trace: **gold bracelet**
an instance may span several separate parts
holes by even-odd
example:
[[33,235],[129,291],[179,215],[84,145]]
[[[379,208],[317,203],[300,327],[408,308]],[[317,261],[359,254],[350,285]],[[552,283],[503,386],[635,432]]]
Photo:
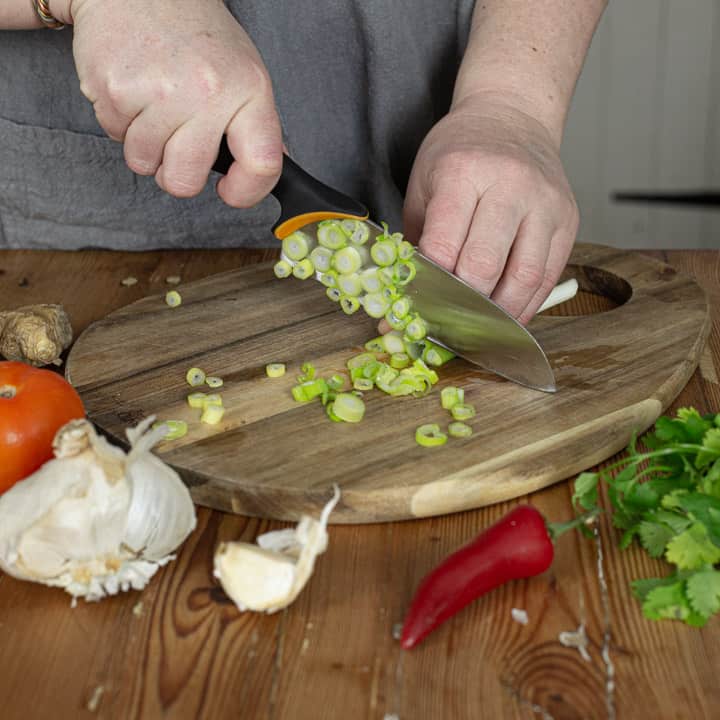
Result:
[[65,24],[55,18],[50,11],[48,0],[34,0],[35,9],[40,19],[47,28],[59,30],[64,28]]

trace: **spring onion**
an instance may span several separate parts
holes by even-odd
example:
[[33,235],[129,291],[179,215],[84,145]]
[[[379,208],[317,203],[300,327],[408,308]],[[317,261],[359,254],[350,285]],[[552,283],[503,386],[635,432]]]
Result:
[[286,371],[286,365],[283,363],[270,363],[266,365],[266,375],[271,378],[278,378],[284,376]]
[[326,296],[334,302],[339,302],[343,295],[340,289],[335,287],[328,287],[326,290]]
[[450,408],[450,412],[455,420],[462,421],[470,419],[475,416],[476,412],[473,405],[462,403],[457,403]]
[[362,258],[360,252],[355,247],[349,246],[341,249],[335,252],[332,259],[332,266],[337,272],[344,275],[355,273],[362,268]]
[[405,351],[405,344],[400,334],[394,331],[391,331],[382,336],[384,351],[391,354]]
[[367,293],[363,299],[363,305],[366,313],[371,317],[378,319],[384,317],[387,311],[389,306],[388,302],[381,293],[377,292],[373,293]]
[[161,427],[163,426],[169,428],[163,438],[166,441],[174,440],[182,437],[187,434],[188,427],[185,421],[166,420],[162,422],[154,423],[153,428]]
[[350,315],[355,313],[360,307],[360,302],[358,298],[354,296],[348,295],[343,295],[340,299],[340,304],[342,309],[345,314]]
[[364,378],[374,380],[384,365],[386,363],[382,363],[376,360],[374,360],[366,364],[362,369],[362,374]]
[[337,275],[337,284],[342,293],[345,295],[356,297],[360,296],[362,292],[362,285],[358,274],[356,273]]
[[179,307],[182,303],[182,298],[179,292],[173,290],[166,293],[165,298],[166,304],[170,307]]
[[391,308],[393,313],[396,318],[401,319],[405,317],[409,314],[411,308],[412,302],[410,298],[406,296],[403,296],[396,299],[392,304]]
[[412,257],[415,252],[415,247],[409,242],[405,240],[401,240],[401,241],[398,245],[398,257],[402,260],[408,260]]
[[326,381],[320,378],[300,383],[300,384],[293,387],[291,391],[294,399],[298,402],[307,402],[323,395],[328,389]]
[[453,352],[441,346],[426,339],[422,359],[428,364],[436,367],[440,367],[450,360],[456,357]]
[[464,438],[472,436],[473,432],[472,428],[468,425],[462,422],[457,421],[449,424],[448,427],[448,434],[453,437],[460,438]]
[[441,402],[443,409],[450,410],[456,405],[464,403],[464,389],[451,386],[449,386],[442,389],[441,394]]
[[300,384],[307,382],[314,379],[316,374],[316,369],[314,365],[309,362],[304,362],[301,367],[301,375],[297,379]]
[[417,271],[414,263],[407,261],[402,261],[395,264],[394,268],[393,281],[402,286],[406,285],[414,279]]
[[206,393],[199,392],[195,392],[188,395],[187,398],[188,405],[192,408],[196,409],[200,409],[204,407],[206,400]]
[[378,241],[371,246],[370,254],[374,262],[379,266],[383,267],[392,265],[395,261],[397,257],[397,249],[394,243],[389,241]]
[[360,377],[355,379],[353,383],[353,388],[360,391],[371,391],[374,387],[374,382],[371,378]]
[[368,341],[364,345],[365,349],[373,353],[382,353],[386,352],[384,342],[384,336],[378,336],[378,337]]
[[286,260],[282,259],[275,263],[273,270],[276,277],[282,279],[290,277],[292,274],[293,266]]
[[333,251],[327,248],[321,246],[317,246],[310,253],[309,258],[313,265],[316,271],[324,273],[331,269],[331,263],[333,255]]
[[342,226],[336,220],[326,220],[319,223],[317,233],[318,243],[322,246],[334,250],[338,250],[346,246],[347,242],[347,236],[343,230]]
[[345,379],[341,374],[335,374],[326,380],[327,385],[330,390],[335,391],[339,390],[343,387],[345,383]]
[[424,447],[434,447],[444,445],[447,441],[447,435],[441,431],[438,424],[426,424],[418,427],[415,433],[415,439],[418,444]]
[[282,251],[289,259],[297,262],[302,260],[308,256],[316,244],[315,240],[309,235],[301,230],[297,230],[282,240]]
[[357,245],[363,245],[369,238],[369,226],[362,221],[348,219],[341,221],[341,227],[351,242]]
[[309,259],[305,258],[297,263],[293,268],[292,272],[293,276],[301,280],[306,280],[314,275],[315,269],[312,263]]
[[409,315],[402,318],[398,318],[390,309],[385,315],[385,319],[388,324],[393,330],[400,331],[404,330],[410,322],[411,319]]
[[410,359],[406,352],[402,352],[392,353],[390,360],[390,364],[392,368],[398,369],[402,369],[408,367],[410,363]]
[[203,407],[210,405],[218,405],[222,406],[223,404],[222,398],[220,394],[214,393],[216,394],[210,394],[206,395],[204,402]]
[[425,338],[427,331],[427,325],[421,316],[415,315],[407,325],[405,328],[405,336],[411,341],[417,341]]
[[333,403],[333,413],[344,422],[356,423],[362,421],[365,411],[365,404],[361,398],[351,393],[339,393],[336,397]]
[[187,371],[186,376],[186,380],[188,384],[194,387],[199,386],[204,384],[206,379],[206,375],[204,371],[200,368],[192,367]]
[[392,266],[378,268],[378,276],[380,280],[384,286],[394,287],[395,281],[395,272]]
[[213,376],[206,376],[205,382],[209,388],[217,388],[223,386],[224,382],[221,378]]
[[327,415],[330,420],[337,423],[341,422],[343,420],[334,413],[334,400],[325,405]]
[[319,279],[322,284],[328,288],[332,288],[337,287],[337,282],[338,274],[333,270],[327,270],[329,271],[320,274]]
[[209,404],[204,407],[200,420],[204,423],[214,425],[220,422],[225,412],[225,408],[220,405]]
[[377,360],[376,356],[370,352],[366,352],[353,356],[347,360],[346,367],[351,370],[355,368],[360,368],[364,367],[367,363],[373,362]]
[[363,288],[367,293],[372,293],[381,291],[383,285],[378,274],[378,269],[375,267],[371,267],[364,270],[360,273],[360,281]]

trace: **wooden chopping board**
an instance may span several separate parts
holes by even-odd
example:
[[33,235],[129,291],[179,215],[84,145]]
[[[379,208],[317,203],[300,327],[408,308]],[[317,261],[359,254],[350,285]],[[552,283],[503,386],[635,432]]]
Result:
[[[349,318],[324,297],[324,288],[314,281],[275,280],[270,264],[245,267],[181,286],[182,306],[170,309],[161,295],[144,298],[91,325],[77,340],[68,358],[66,375],[83,397],[89,418],[116,440],[125,442],[124,429],[153,413],[160,419],[187,420],[190,430],[184,438],[159,445],[156,452],[180,472],[197,503],[230,512],[293,521],[303,512],[316,514],[332,493],[334,482],[342,488],[342,500],[330,518],[334,523],[365,523],[436,515],[473,508],[520,496],[574,475],[625,447],[633,432],[647,429],[683,388],[696,367],[710,328],[709,307],[703,290],[688,277],[649,257],[608,247],[579,244],[564,275],[576,277],[582,290],[609,297],[619,306],[590,316],[537,317],[530,327],[547,354],[557,378],[558,393],[547,394],[521,387],[456,359],[440,369],[441,381],[426,398],[392,398],[376,390],[366,395],[366,416],[358,426],[330,422],[319,402],[299,406],[289,394],[302,361],[312,361],[321,373],[338,372],[375,332],[375,322],[360,313]],[[440,407],[439,389],[447,385],[461,386],[477,410],[473,438],[452,439],[441,448],[422,448],[413,441],[416,426],[429,422],[447,423],[450,415]],[[200,424],[198,411],[187,407],[185,373],[192,365],[225,379],[222,394],[227,411],[221,425]],[[264,368],[268,362],[287,362],[285,378],[267,379]]]

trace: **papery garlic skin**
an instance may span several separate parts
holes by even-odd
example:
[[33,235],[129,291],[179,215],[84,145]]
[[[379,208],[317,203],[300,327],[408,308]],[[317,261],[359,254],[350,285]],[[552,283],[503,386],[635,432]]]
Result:
[[164,428],[147,432],[154,418],[149,418],[127,433],[131,448],[127,455],[97,434],[87,420],[72,421],[59,430],[54,443],[55,458],[0,497],[0,569],[17,578],[61,587],[74,597],[96,600],[123,591],[144,588],[158,569],[173,558],[172,553],[187,537],[196,526],[195,509],[187,489],[175,471],[150,453],[150,449],[163,437]]
[[312,574],[316,558],[326,550],[328,541],[327,524],[330,513],[340,499],[340,489],[336,485],[334,496],[325,506],[318,521],[303,515],[296,528],[273,531],[257,537],[257,545],[239,542],[221,543],[217,548],[214,559],[214,575],[220,582],[224,590],[241,611],[249,610],[273,613],[286,607],[294,601],[306,584]]

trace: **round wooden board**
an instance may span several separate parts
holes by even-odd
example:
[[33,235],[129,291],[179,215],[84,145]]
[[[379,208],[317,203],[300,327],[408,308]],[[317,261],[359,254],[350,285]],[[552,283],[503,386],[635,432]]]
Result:
[[[230,512],[293,521],[303,513],[317,514],[338,483],[343,497],[330,519],[336,523],[362,523],[405,519],[464,510],[520,496],[572,476],[625,447],[634,431],[647,429],[685,386],[697,364],[710,328],[709,309],[703,290],[692,280],[667,265],[638,254],[607,247],[578,244],[565,274],[577,278],[581,289],[612,298],[619,306],[594,315],[536,318],[530,326],[555,370],[559,392],[546,394],[518,386],[457,359],[442,368],[438,388],[424,398],[391,398],[378,391],[366,394],[366,417],[358,426],[329,422],[320,403],[297,405],[289,394],[302,361],[312,361],[321,373],[343,371],[345,361],[375,334],[374,322],[358,313],[350,319],[325,299],[319,283],[275,280],[269,263],[231,271],[180,287],[182,306],[170,309],[161,295],[144,298],[91,325],[77,340],[68,358],[66,374],[84,399],[89,418],[116,440],[125,443],[124,430],[149,415],[189,422],[186,437],[159,445],[156,452],[180,472],[197,503]],[[440,407],[439,389],[447,385],[461,386],[477,410],[473,438],[451,439],[442,448],[422,449],[413,441],[416,426],[429,422],[447,423],[450,415]],[[188,408],[185,373],[192,365],[225,379],[221,391],[227,411],[220,425],[200,424],[199,411]],[[287,363],[288,373],[281,379],[266,378],[265,364],[278,361]]]

